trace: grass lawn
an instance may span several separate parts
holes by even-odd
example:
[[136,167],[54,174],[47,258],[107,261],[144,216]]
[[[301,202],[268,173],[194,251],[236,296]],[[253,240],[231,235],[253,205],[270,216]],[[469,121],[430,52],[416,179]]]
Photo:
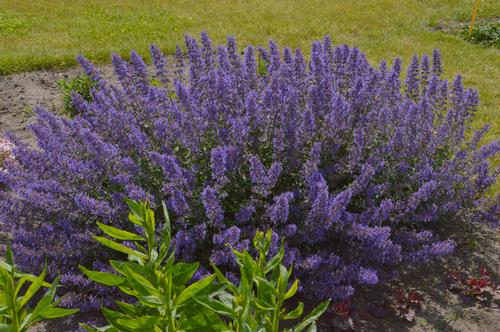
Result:
[[[351,0],[347,1],[333,0],[274,0],[211,1],[207,0],[177,1],[139,1],[125,0],[79,1],[57,0],[0,0],[0,74],[51,67],[73,66],[75,54],[80,53],[97,62],[109,61],[110,52],[115,51],[125,54],[134,49],[145,55],[150,43],[155,42],[168,52],[172,52],[177,43],[182,43],[184,33],[199,34],[204,28],[217,43],[222,42],[227,34],[234,34],[241,46],[250,43],[255,45],[265,44],[270,37],[283,45],[307,49],[311,41],[329,33],[335,43],[344,43],[359,46],[373,63],[399,56],[407,63],[414,53],[430,52],[435,48],[440,48],[443,54],[446,73],[450,78],[457,73],[463,74],[465,84],[479,88],[482,103],[476,124],[492,123],[489,140],[500,137],[500,50],[467,43],[457,36],[438,31],[437,27],[453,21],[468,21],[472,10],[475,0]],[[479,18],[500,17],[500,0],[482,0]]]

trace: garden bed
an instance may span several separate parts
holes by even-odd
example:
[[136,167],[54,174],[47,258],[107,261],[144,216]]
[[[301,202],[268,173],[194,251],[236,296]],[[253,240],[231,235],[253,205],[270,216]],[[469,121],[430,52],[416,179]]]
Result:
[[[462,270],[469,275],[475,275],[481,266],[492,272],[494,279],[498,280],[499,266],[500,240],[498,232],[481,228],[474,233],[475,240],[462,239],[459,243],[456,253],[442,260],[420,269],[406,272],[397,284],[378,286],[372,289],[366,288],[362,292],[358,292],[358,303],[354,317],[355,330],[367,331],[496,331],[500,314],[498,292],[488,306],[477,304],[463,304],[455,293],[450,292],[446,283],[446,275],[449,270]],[[30,109],[37,104],[52,110],[61,109],[62,102],[57,80],[73,76],[78,72],[77,68],[66,70],[31,72],[0,77],[0,132],[12,131],[27,142],[33,143],[33,137],[24,127],[33,120],[34,116]],[[417,290],[423,297],[423,306],[411,323],[395,317],[392,313],[375,315],[373,305],[382,299],[390,301],[397,286]],[[339,323],[331,324],[335,317],[330,314],[324,316],[320,325],[324,331],[330,331]],[[54,322],[36,330],[41,331],[58,331],[69,328],[59,322]],[[104,66],[100,68],[105,77],[111,77],[111,67]]]

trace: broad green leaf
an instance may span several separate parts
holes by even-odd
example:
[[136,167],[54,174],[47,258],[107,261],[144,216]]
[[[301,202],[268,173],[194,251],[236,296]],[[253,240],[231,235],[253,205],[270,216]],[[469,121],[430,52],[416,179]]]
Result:
[[119,301],[117,301],[115,302],[118,307],[121,310],[125,313],[129,315],[137,315],[138,311],[137,312],[137,307],[134,305]]
[[153,272],[151,268],[151,267],[141,265],[136,262],[131,262],[114,260],[110,260],[110,263],[113,268],[119,273],[123,275],[125,274],[125,268],[129,268],[130,269],[136,273],[141,275],[149,280],[151,280],[151,275]]
[[211,274],[213,275],[208,276],[201,280],[197,281],[189,286],[180,293],[176,300],[176,305],[179,306],[183,304],[188,300],[192,300],[194,296],[200,293],[201,293],[209,287],[213,282],[215,278],[215,274]]
[[217,278],[218,282],[218,283],[222,284],[233,293],[236,293],[237,291],[237,287],[229,281],[215,264],[211,263],[211,265]]
[[[16,272],[14,268],[14,276],[15,278],[19,278],[26,277],[28,281],[32,281],[31,282],[35,281],[38,277],[30,274]],[[13,269],[11,265],[1,260],[0,261],[0,271],[5,270],[3,271],[7,272],[7,276],[11,277],[10,274],[11,273]],[[48,288],[52,285],[50,283],[44,282],[42,286]]]
[[30,286],[26,291],[22,298],[22,299],[19,304],[20,308],[24,307],[28,302],[41,287],[45,279],[47,269],[45,265],[41,273],[37,278]]
[[106,272],[96,271],[89,270],[83,266],[80,265],[79,267],[82,272],[89,278],[92,280],[104,285],[111,286],[118,286],[125,282],[125,278],[122,277],[118,275]]
[[74,309],[54,308],[50,308],[46,310],[45,310],[40,313],[40,316],[47,319],[51,319],[64,317],[72,315],[79,311],[78,309]]
[[267,280],[261,277],[256,277],[256,282],[258,286],[262,291],[263,292],[269,294],[273,294],[274,297],[274,295],[276,290],[273,284]]
[[78,324],[88,332],[122,332],[110,325],[104,327],[94,328],[82,323]]
[[151,295],[147,296],[139,296],[138,299],[140,302],[142,304],[153,308],[157,308],[162,306],[166,304],[165,303],[159,296],[154,295]]
[[170,242],[171,238],[171,233],[170,220],[168,210],[164,201],[162,201],[162,205],[164,217],[165,219],[162,232],[162,241],[166,241]]
[[141,259],[147,259],[146,255],[123,245],[115,242],[104,237],[92,235],[93,239],[107,247],[108,247],[116,251],[124,253],[130,255],[139,257]]
[[[14,293],[14,298],[18,298],[18,296],[20,292],[22,289],[26,289],[26,287],[23,287],[28,280],[28,276],[24,275],[16,282]],[[2,284],[2,283],[0,280],[0,289]],[[19,298],[18,301],[19,303]]]
[[139,226],[143,227],[143,222],[142,218],[135,215],[131,213],[129,213],[128,217],[129,221],[130,221],[135,224]]
[[216,313],[222,315],[235,319],[237,316],[233,309],[229,306],[224,303],[211,298],[207,296],[205,297],[196,297],[195,295],[194,299],[196,302]]
[[233,330],[229,329],[223,321],[219,317],[216,313],[212,312],[205,307],[193,301],[193,305],[185,306],[182,308],[183,316],[180,320],[178,328],[182,331],[191,332],[197,332],[201,331],[208,332],[233,332]]
[[0,277],[2,281],[2,285],[3,291],[7,294],[13,294],[14,290],[14,279],[12,275],[12,273],[10,273],[5,269],[0,269]]
[[292,331],[294,332],[298,332],[302,331],[311,324],[315,322],[326,310],[329,306],[330,300],[329,300],[322,303],[317,307],[308,315],[304,318],[304,320],[295,327]]
[[122,319],[126,320],[130,318],[128,315],[115,311],[102,307],[102,312],[107,321],[113,326],[118,325],[117,322],[118,319]]
[[287,292],[284,297],[284,300],[288,299],[294,296],[298,290],[299,281],[300,280],[296,279],[290,288]]
[[4,305],[0,306],[0,315],[1,315],[8,311],[9,309],[9,307]]
[[253,300],[253,301],[257,308],[264,311],[274,311],[275,309],[272,305],[262,300],[257,297],[256,296]]
[[140,217],[142,214],[142,207],[140,203],[135,201],[131,199],[126,198],[125,201],[127,205],[128,205],[131,212],[133,214],[138,217]]
[[154,241],[155,223],[156,225],[155,220],[154,212],[152,209],[146,208],[145,210],[146,224],[148,232],[152,235]]
[[172,266],[172,283],[176,286],[183,286],[192,279],[192,277],[197,270],[200,263],[186,263],[180,262]]
[[310,324],[306,332],[317,332],[317,329],[316,322],[314,322]]
[[299,302],[298,306],[294,310],[287,313],[281,317],[281,319],[286,320],[290,320],[299,318],[303,313],[304,306],[302,302]]
[[22,330],[35,323],[42,318],[41,313],[48,309],[53,307],[58,304],[53,302],[57,288],[58,287],[60,278],[58,276],[52,283],[51,287],[49,288],[38,302],[32,312],[25,317],[22,321],[20,326]]
[[273,270],[283,261],[284,253],[284,248],[285,247],[281,246],[277,254],[268,262],[266,264],[265,272],[266,274]]
[[129,329],[140,331],[149,331],[153,330],[153,327],[160,318],[156,316],[143,316],[139,317],[135,317],[127,319],[122,319],[124,318],[117,319],[116,323]]
[[145,241],[145,239],[141,236],[137,234],[126,231],[107,225],[97,222],[98,227],[106,234],[109,236],[119,240],[128,241]]
[[240,265],[241,279],[240,283],[249,285],[251,284],[258,269],[256,263],[248,252],[244,251],[241,253],[233,249],[233,252],[237,258],[238,264]]
[[126,266],[124,270],[124,275],[126,278],[129,285],[141,294],[141,296],[146,296],[153,295],[159,297],[161,297],[159,290],[145,278],[141,275],[134,272],[133,270]]
[[7,244],[6,253],[6,263],[13,267],[15,266],[14,258],[12,250],[10,244]]
[[286,294],[286,289],[288,285],[288,275],[289,277],[288,271],[285,266],[281,265],[279,267],[279,275],[277,285],[276,287],[280,294]]

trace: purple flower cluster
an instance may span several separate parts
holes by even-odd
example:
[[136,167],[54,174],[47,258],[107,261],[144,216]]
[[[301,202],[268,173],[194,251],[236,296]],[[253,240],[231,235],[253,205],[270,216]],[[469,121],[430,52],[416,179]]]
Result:
[[164,199],[171,213],[177,251],[184,259],[201,261],[205,266],[211,260],[232,270],[235,260],[226,244],[246,249],[256,230],[273,229],[274,248],[282,236],[286,238],[286,263],[293,263],[306,295],[339,299],[351,296],[357,284],[376,284],[385,272],[403,264],[418,264],[451,252],[455,243],[446,237],[446,224],[498,218],[498,207],[483,205],[483,195],[498,177],[488,161],[500,151],[500,140],[481,147],[478,143],[487,129],[468,135],[470,121],[479,103],[477,91],[463,88],[460,76],[450,83],[443,78],[439,52],[412,59],[404,79],[401,60],[373,67],[358,49],[345,46],[334,47],[328,38],[313,43],[310,62],[306,62],[300,50],[279,49],[275,42],[257,50],[249,45],[241,56],[232,37],[215,50],[206,34],[202,34],[201,47],[195,39],[186,36],[186,51],[178,48],[172,64],[155,45],[151,49],[154,68],[153,81],[139,55],[132,52],[129,63],[116,55],[112,56],[118,84],[105,81],[86,59],[79,59],[85,71],[97,82],[91,103],[74,94],[73,101],[81,114],[70,120],[37,108],[38,120],[32,127],[39,145],[34,149],[17,142],[13,151],[17,162],[8,164],[0,179],[11,189],[0,192],[0,221],[14,226],[14,245],[22,270],[37,270],[46,256],[50,261],[50,275],[63,274],[66,286],[75,291],[75,303],[92,289],[95,307],[110,294],[83,281],[77,266],[91,261],[102,262],[110,257],[89,239],[97,221],[123,226],[127,211],[122,198],[147,199],[157,208]]

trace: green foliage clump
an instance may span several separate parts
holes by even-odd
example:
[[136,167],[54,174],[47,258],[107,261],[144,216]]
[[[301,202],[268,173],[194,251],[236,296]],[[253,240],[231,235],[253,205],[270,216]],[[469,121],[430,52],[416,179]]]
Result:
[[[298,278],[291,282],[293,267],[287,268],[282,264],[284,256],[284,246],[282,245],[276,255],[268,259],[271,242],[272,232],[268,230],[265,234],[258,230],[253,241],[254,248],[257,252],[257,259],[255,259],[246,251],[241,252],[233,250],[237,262],[240,268],[240,278],[237,284],[230,282],[214,264],[213,266],[219,282],[226,287],[220,292],[211,294],[207,297],[201,298],[195,296],[196,301],[218,314],[229,322],[228,327],[229,331],[249,331],[274,332],[283,331],[280,327],[280,323],[287,320],[295,320],[302,316],[304,307],[301,301],[294,310],[287,311],[285,307],[285,301],[293,297],[298,290],[299,282]],[[293,328],[283,330],[291,332],[299,332],[308,328],[308,331],[316,331],[315,321],[324,313],[329,304],[329,300],[322,303]]]
[[57,82],[62,93],[63,107],[63,113],[71,118],[72,118],[79,114],[79,112],[75,106],[73,105],[72,94],[76,93],[80,95],[84,100],[88,101],[92,101],[91,90],[95,87],[96,83],[92,78],[85,74],[80,74],[75,77],[71,79],[67,80],[63,79]]
[[[5,332],[22,332],[27,331],[32,326],[44,319],[49,319],[65,317],[76,313],[78,309],[66,309],[57,307],[63,298],[55,299],[59,280],[57,277],[52,284],[45,281],[46,271],[46,266],[39,276],[23,273],[16,271],[14,259],[10,246],[7,249],[6,261],[0,261],[0,331]],[[32,303],[35,295],[44,287],[48,289],[39,300]],[[31,307],[27,304],[33,304]]]
[[465,39],[473,43],[481,44],[486,46],[500,48],[500,22],[488,22],[486,23],[476,24],[470,34],[468,27],[463,29],[462,34],[464,35]]
[[[299,303],[297,308],[289,312],[284,309],[284,301],[294,296],[298,289],[298,279],[290,284],[292,268],[288,269],[282,265],[284,250],[282,246],[277,254],[271,258],[267,259],[271,243],[271,232],[257,232],[254,241],[254,247],[259,254],[255,261],[247,251],[240,252],[233,250],[240,268],[241,276],[238,285],[229,281],[215,265],[215,273],[200,278],[193,282],[193,277],[198,269],[198,263],[175,262],[175,249],[171,242],[170,220],[164,204],[165,222],[161,231],[156,230],[154,213],[147,203],[141,203],[131,200],[126,200],[130,210],[129,219],[136,227],[137,233],[127,231],[99,223],[100,229],[108,236],[118,241],[99,236],[94,236],[95,240],[109,248],[128,255],[128,262],[113,260],[110,263],[115,272],[92,271],[80,265],[80,269],[87,277],[103,285],[119,287],[122,292],[131,296],[138,300],[133,304],[117,301],[118,311],[103,308],[103,314],[110,325],[100,328],[96,328],[81,324],[89,332],[108,331],[243,331],[277,332],[282,321],[299,318],[303,312],[303,304]],[[328,306],[329,301],[323,303],[294,328],[286,331],[299,332],[307,329],[315,331],[315,322]]]

